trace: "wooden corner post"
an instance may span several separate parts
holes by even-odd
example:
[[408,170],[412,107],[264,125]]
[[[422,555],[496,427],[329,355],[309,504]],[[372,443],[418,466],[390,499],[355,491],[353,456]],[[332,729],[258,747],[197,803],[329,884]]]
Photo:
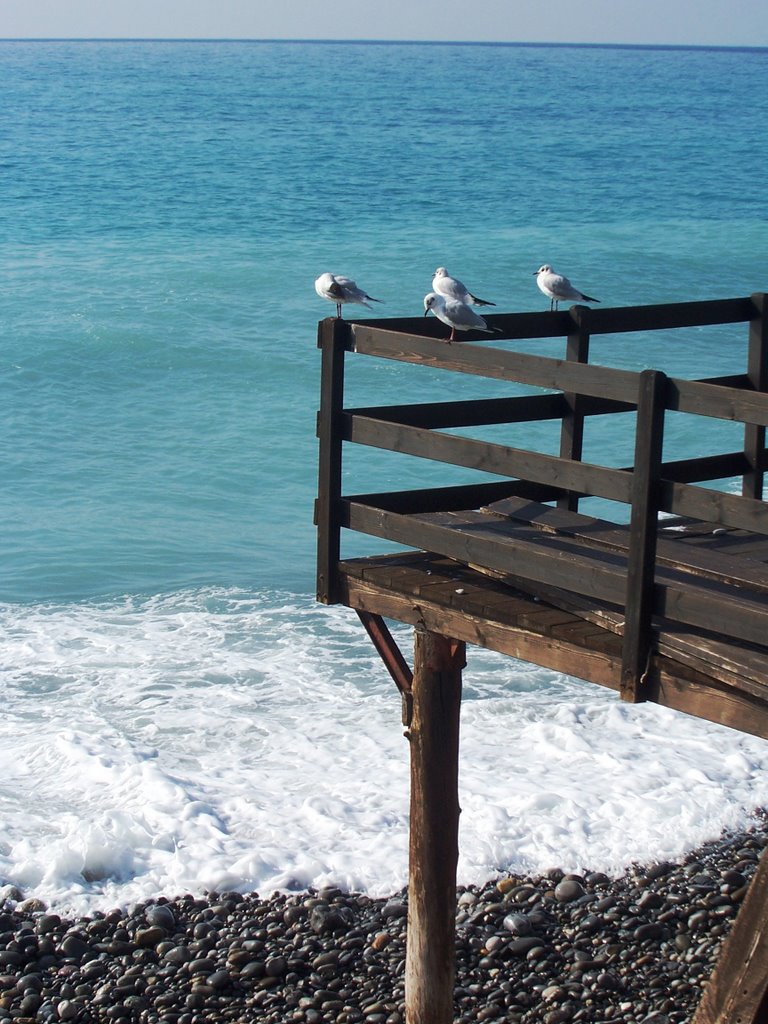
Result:
[[631,702],[643,700],[642,684],[649,665],[652,646],[651,625],[654,601],[656,548],[667,378],[661,371],[646,370],[640,373],[634,466],[632,484],[632,497],[625,606],[625,621],[622,657],[621,698]]
[[408,916],[405,985],[406,1024],[451,1024],[454,1016],[456,877],[459,820],[458,777],[459,723],[465,646],[440,635],[417,627],[414,646],[413,711],[410,729],[411,775]]
[[339,499],[341,495],[342,465],[342,444],[339,427],[339,417],[343,408],[344,386],[344,358],[349,336],[349,324],[338,318],[325,318],[318,326],[318,345],[322,353],[320,408],[317,421],[317,433],[319,444],[318,495],[315,508],[315,519],[317,527],[318,562],[317,575],[317,598],[320,603],[331,604],[338,602],[338,564],[340,553]]
[[[768,296],[764,293],[755,293],[751,297],[757,315],[750,320],[749,331],[747,366],[747,373],[751,386],[757,391],[768,391]],[[743,496],[762,500],[765,471],[765,450],[766,430],[764,426],[745,424],[745,455],[750,469],[744,474],[742,492]]]

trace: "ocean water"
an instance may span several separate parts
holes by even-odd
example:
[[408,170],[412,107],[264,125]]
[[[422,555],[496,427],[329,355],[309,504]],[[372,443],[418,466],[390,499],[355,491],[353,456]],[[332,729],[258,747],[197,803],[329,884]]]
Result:
[[[333,311],[314,294],[313,279],[325,270],[348,274],[383,302],[374,315],[419,315],[435,266],[444,265],[504,311],[547,309],[532,272],[548,261],[607,305],[728,297],[768,289],[768,225],[765,212],[768,51],[328,43],[0,42],[0,81],[6,114],[0,138],[0,278],[0,879],[61,908],[84,912],[161,894],[228,888],[262,891],[334,883],[383,895],[406,883],[408,756],[396,693],[351,611],[315,605],[312,504],[316,489],[317,321]],[[768,744],[652,706],[628,707],[597,687],[472,649],[469,653],[462,724],[460,881],[481,881],[503,870],[592,867],[618,873],[632,861],[676,856],[768,801]],[[593,360],[634,369],[655,366],[684,377],[741,371],[746,333],[718,328],[667,335],[595,339]],[[394,365],[354,367],[349,400],[362,403],[443,397],[445,378]],[[419,484],[425,468],[358,452],[348,463],[350,490]],[[626,442],[609,419],[590,437],[587,451],[627,461]],[[668,456],[683,455],[702,439],[683,423],[669,433]],[[713,424],[705,442],[735,443],[726,426]],[[550,439],[520,432],[514,441],[548,447]],[[469,381],[466,396],[494,393],[485,382]],[[530,343],[537,352],[560,354],[558,341]],[[371,542],[353,538],[348,551],[365,553]]]

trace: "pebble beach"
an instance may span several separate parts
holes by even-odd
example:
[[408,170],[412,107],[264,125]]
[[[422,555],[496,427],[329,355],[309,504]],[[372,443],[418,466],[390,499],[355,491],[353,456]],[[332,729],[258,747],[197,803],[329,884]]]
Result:
[[[0,1021],[132,1024],[251,1024],[399,1024],[403,1023],[407,892],[379,899],[334,888],[258,896],[224,892],[151,901],[74,920],[63,918],[9,885],[0,890]],[[749,830],[730,833],[689,853],[682,861],[635,866],[616,879],[599,872],[500,877],[484,885],[459,888],[457,895],[455,1020],[539,1024],[615,1021],[625,1024],[682,1024],[690,1020],[768,839],[768,826],[762,816]]]

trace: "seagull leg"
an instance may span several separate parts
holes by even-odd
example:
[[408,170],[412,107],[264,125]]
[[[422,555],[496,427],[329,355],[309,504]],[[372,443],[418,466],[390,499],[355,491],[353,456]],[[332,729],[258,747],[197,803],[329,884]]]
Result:
[[337,303],[337,318],[342,318],[342,305],[341,303]]
[[455,339],[455,327],[451,327],[451,333],[448,339],[449,343],[454,341]]

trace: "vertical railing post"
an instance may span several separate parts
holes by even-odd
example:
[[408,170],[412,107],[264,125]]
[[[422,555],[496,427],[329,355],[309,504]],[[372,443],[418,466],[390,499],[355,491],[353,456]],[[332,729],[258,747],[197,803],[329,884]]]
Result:
[[[768,391],[768,296],[764,293],[756,293],[751,296],[752,301],[756,308],[757,314],[749,323],[748,351],[747,361],[747,375],[753,388],[757,391]],[[750,468],[743,476],[742,495],[749,498],[762,499],[763,493],[765,466],[764,456],[766,433],[765,426],[745,424],[744,453]]]
[[405,980],[406,1024],[452,1024],[454,1017],[456,879],[459,816],[458,787],[458,758],[462,671],[465,661],[465,645],[417,627],[414,641],[413,710],[410,728],[411,780],[407,941]]
[[622,659],[621,695],[624,700],[635,702],[642,700],[641,685],[649,664],[652,639],[651,627],[654,601],[655,565],[667,378],[661,371],[645,370],[640,375],[634,465],[632,480],[632,498],[625,606],[625,620]]
[[[575,393],[564,393],[563,397],[566,407],[561,424],[560,457],[578,462],[582,460],[584,427],[585,418],[582,409],[585,397]],[[577,332],[568,336],[566,346],[566,360],[588,364],[590,335],[585,329],[580,328]],[[569,492],[557,501],[558,507],[573,511],[578,511],[579,495]]]
[[327,318],[318,325],[318,346],[322,352],[320,409],[318,414],[317,433],[319,440],[319,460],[318,493],[315,510],[317,529],[317,600],[328,605],[338,601],[338,563],[340,556],[340,516],[339,501],[341,494],[342,466],[342,444],[339,427],[339,415],[343,409],[344,391],[344,356],[349,335],[349,325],[340,318]]

